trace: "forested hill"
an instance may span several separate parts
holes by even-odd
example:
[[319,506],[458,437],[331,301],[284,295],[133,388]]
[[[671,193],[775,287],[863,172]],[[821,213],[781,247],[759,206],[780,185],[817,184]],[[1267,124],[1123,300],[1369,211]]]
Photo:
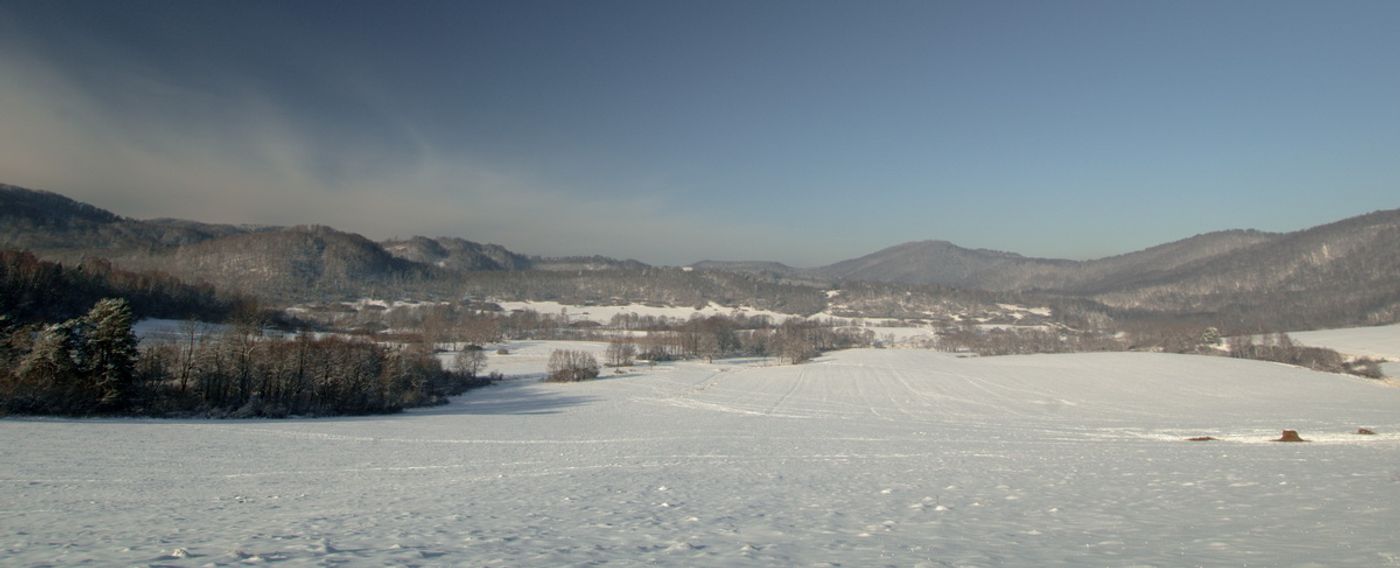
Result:
[[90,258],[106,258],[118,266],[140,271],[163,271],[189,282],[212,283],[225,290],[244,292],[274,302],[381,295],[427,294],[446,297],[460,292],[462,281],[480,272],[541,270],[586,272],[647,269],[647,265],[634,260],[618,260],[600,256],[554,258],[522,255],[495,244],[482,244],[457,238],[415,237],[378,243],[362,236],[322,226],[281,227],[209,224],[177,219],[137,220],[50,192],[0,184],[0,248],[31,251],[41,258],[75,264]]
[[[1149,317],[1182,315],[1219,320],[1222,325],[1283,329],[1400,322],[1400,210],[1380,211],[1290,233],[1233,230],[1209,233],[1117,256],[1087,261],[1034,258],[1006,252],[964,248],[942,240],[906,243],[857,258],[814,269],[790,269],[779,271],[787,278],[819,278],[837,282],[867,281],[936,284],[968,288],[1083,298],[1111,308]],[[772,262],[707,262],[696,265],[711,269],[773,274]]]
[[76,261],[85,256],[115,257],[156,253],[176,247],[239,234],[267,230],[267,227],[222,225],[170,219],[140,220],[123,217],[109,211],[53,193],[0,184],[0,248],[30,250],[45,257]]
[[206,321],[225,321],[238,315],[256,313],[256,302],[248,298],[222,294],[209,285],[190,285],[166,274],[133,272],[114,268],[106,261],[94,259],[72,267],[38,259],[32,253],[0,250],[0,312],[7,320],[7,325],[60,321],[81,315],[103,298],[126,299],[136,317],[191,318]]

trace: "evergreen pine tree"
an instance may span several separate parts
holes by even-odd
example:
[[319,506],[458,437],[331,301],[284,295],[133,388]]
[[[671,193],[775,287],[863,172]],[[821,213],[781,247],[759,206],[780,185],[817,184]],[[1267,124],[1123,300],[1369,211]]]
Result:
[[139,353],[137,348],[138,340],[132,330],[132,312],[126,301],[122,299],[103,299],[96,304],[84,318],[88,328],[88,336],[83,346],[85,356],[82,361],[85,373],[92,383],[99,407],[108,410],[123,410],[130,404],[135,393],[135,364]]
[[82,327],[77,319],[48,326],[39,332],[29,352],[22,358],[16,371],[17,387],[9,404],[14,411],[44,413],[79,414],[89,411],[91,399],[84,387],[77,358],[82,338]]

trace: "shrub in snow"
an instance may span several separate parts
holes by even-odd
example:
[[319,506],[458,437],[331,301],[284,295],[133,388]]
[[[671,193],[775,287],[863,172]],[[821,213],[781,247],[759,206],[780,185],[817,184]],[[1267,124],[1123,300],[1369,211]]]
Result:
[[677,358],[669,352],[664,347],[657,345],[653,345],[641,354],[641,358],[652,363],[673,361]]
[[1285,332],[1272,335],[1265,335],[1261,342],[1256,343],[1253,337],[1248,336],[1237,338],[1231,341],[1229,353],[1231,357],[1279,362],[1306,367],[1317,371],[1336,373],[1349,373],[1365,377],[1378,378],[1382,376],[1378,362],[1364,358],[1351,362],[1346,362],[1340,353],[1330,349],[1304,346],[1294,342]]
[[596,359],[587,352],[571,350],[554,350],[551,354],[548,366],[548,375],[547,380],[551,382],[576,382],[596,378],[600,372],[600,367]]
[[1379,379],[1383,378],[1384,374],[1381,368],[1381,361],[1369,358],[1363,357],[1356,360],[1344,364],[1348,373],[1366,378]]
[[478,376],[485,368],[487,364],[487,358],[484,351],[478,347],[472,346],[458,353],[455,358],[456,365],[458,370],[472,377]]
[[1207,327],[1203,332],[1200,338],[1200,344],[1203,346],[1211,346],[1220,345],[1222,342],[1222,335],[1218,328],[1214,327]]
[[610,343],[606,353],[608,365],[614,367],[632,366],[637,352],[636,346],[626,339],[614,339]]

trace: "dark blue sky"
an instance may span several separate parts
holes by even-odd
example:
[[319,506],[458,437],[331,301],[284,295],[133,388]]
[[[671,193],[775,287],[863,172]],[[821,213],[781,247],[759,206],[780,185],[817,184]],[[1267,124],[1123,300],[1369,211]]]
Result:
[[805,266],[830,262],[907,240],[937,239],[1040,256],[1083,258],[1114,254],[1221,228],[1291,230],[1400,204],[1400,3],[1390,2],[304,2],[71,2],[0,2],[0,181],[53,189],[136,217],[175,216],[230,222],[330,224],[377,238],[421,234],[461,236],[540,254],[600,253],[671,264],[709,258],[766,258]]

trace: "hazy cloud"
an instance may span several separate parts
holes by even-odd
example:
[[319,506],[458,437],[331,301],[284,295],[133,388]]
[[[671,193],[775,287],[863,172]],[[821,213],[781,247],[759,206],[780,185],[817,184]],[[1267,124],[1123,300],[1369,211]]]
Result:
[[189,88],[136,63],[109,58],[93,69],[66,69],[32,45],[12,38],[0,46],[0,132],[0,181],[56,191],[134,217],[177,217],[213,222],[272,224],[325,224],[379,238],[420,234],[452,236],[497,243],[536,254],[604,254],[668,263],[682,263],[713,255],[716,250],[744,251],[745,256],[775,256],[797,242],[767,229],[674,212],[661,195],[599,198],[542,183],[525,172],[500,171],[417,136],[412,124],[395,125],[417,142],[380,147],[336,141],[237,77],[223,77],[217,90]]

